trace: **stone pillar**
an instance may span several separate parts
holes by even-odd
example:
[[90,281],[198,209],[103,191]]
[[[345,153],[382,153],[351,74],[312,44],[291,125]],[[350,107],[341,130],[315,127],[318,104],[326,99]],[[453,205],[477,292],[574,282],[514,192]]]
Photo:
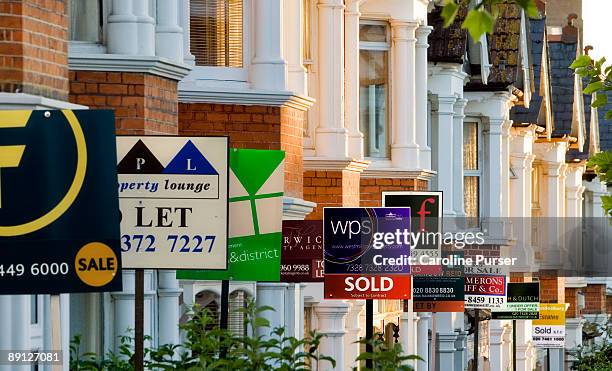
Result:
[[[453,167],[455,151],[453,151],[455,125],[454,124],[454,106],[457,98],[453,96],[437,96],[437,109],[434,113],[436,117],[436,130],[437,144],[434,149],[437,151],[435,169],[437,172],[437,189],[443,191],[445,198],[443,205],[443,215],[452,217],[456,215],[453,209],[454,182]],[[458,182],[463,179],[457,179]]]
[[133,55],[138,54],[138,19],[133,12],[133,0],[113,0],[112,5],[112,12],[108,18],[107,41],[107,53],[114,54]]
[[119,353],[119,342],[117,338],[119,336],[125,334],[128,329],[134,329],[135,319],[135,314],[134,310],[135,306],[134,294],[135,284],[135,270],[122,270],[123,291],[111,293],[113,308],[114,328],[113,332],[114,338],[110,341],[113,347],[113,351]]
[[158,341],[158,345],[169,344],[179,344],[179,330],[178,326],[180,315],[179,297],[181,293],[176,275],[176,270],[158,270],[158,317],[163,320],[158,321],[159,330]]
[[550,361],[549,359],[550,365],[550,370],[564,370],[564,354],[565,350],[563,349],[550,349]]
[[266,90],[287,90],[287,63],[283,55],[283,36],[285,33],[283,27],[283,0],[256,0],[253,2],[254,40],[254,56],[251,64],[250,79],[252,88]]
[[[565,348],[568,350],[576,350],[578,346],[581,346],[583,341],[582,334],[584,319],[582,318],[566,318],[566,333]],[[570,353],[569,360],[574,361],[578,359]]]
[[178,23],[179,15],[179,2],[184,0],[157,0],[157,20],[155,44],[155,55],[167,58],[175,62],[183,63],[184,58],[183,49],[183,30]]
[[454,106],[453,127],[453,136],[452,140],[453,144],[453,157],[452,161],[453,173],[453,193],[452,204],[453,210],[457,217],[465,217],[466,215],[464,207],[464,188],[463,183],[464,175],[463,152],[463,120],[465,117],[464,110],[467,103],[467,99],[457,99]]
[[417,362],[417,370],[427,370],[429,366],[429,361],[430,357],[429,352],[429,332],[431,320],[431,313],[427,312],[418,312],[417,333],[417,355],[423,359]]
[[359,367],[355,360],[360,355],[360,345],[358,342],[360,339],[360,333],[362,329],[360,326],[360,317],[365,305],[365,300],[356,300],[350,302],[350,308],[346,320],[346,337],[344,343],[345,365],[346,368]]
[[346,332],[345,327],[346,319],[349,309],[349,303],[336,300],[328,300],[319,303],[314,306],[318,321],[318,327],[323,336],[319,348],[319,354],[332,357],[336,362],[335,369],[328,361],[323,361],[318,364],[317,370],[346,370],[346,365],[345,350]]
[[491,217],[501,217],[502,215],[502,140],[502,131],[505,119],[496,118],[490,117],[488,121],[488,125],[484,133],[490,149],[484,159],[485,166],[488,176],[482,179],[486,184],[481,185],[485,191],[484,214]]
[[150,13],[150,0],[133,0],[134,7],[133,9],[137,19],[137,28],[138,46],[136,54],[140,56],[151,56],[155,55],[155,20]]
[[512,120],[505,120],[502,126],[501,149],[501,212],[500,216],[505,218],[509,217],[510,207],[510,197],[509,193],[510,185],[510,129],[512,125]]
[[454,330],[454,313],[435,313],[436,319],[436,336],[437,340],[436,367],[440,370],[453,370],[455,363],[455,354],[456,352],[455,343],[457,339],[457,334]]
[[179,24],[183,31],[183,47],[184,63],[191,65],[195,65],[195,56],[191,53],[190,48],[190,0],[179,0],[179,13],[180,15],[179,20]]
[[516,359],[517,370],[532,370],[533,360],[531,356],[532,350],[532,340],[531,336],[532,332],[532,328],[531,321],[516,321]]
[[285,38],[284,43],[288,67],[288,82],[287,80],[288,89],[296,94],[303,95],[307,95],[307,71],[303,64],[303,39],[302,34],[303,26],[303,22],[309,21],[304,19],[303,8],[303,0],[284,1],[286,13],[285,16]]
[[[418,26],[418,22],[391,20],[393,66],[395,66],[392,88],[391,125],[393,133],[391,149],[391,158],[392,166],[396,168],[410,168],[418,167],[419,161],[419,149],[416,136],[416,103],[415,64],[416,44],[415,31]],[[416,166],[410,164],[417,164]]]
[[415,70],[416,92],[415,110],[416,120],[416,142],[420,149],[419,158],[419,168],[426,169],[431,169],[431,149],[428,144],[427,140],[428,134],[428,124],[427,95],[428,91],[427,80],[428,71],[427,52],[428,44],[427,40],[429,35],[434,28],[430,26],[421,26],[416,29],[416,47]]
[[345,19],[345,87],[345,121],[348,132],[348,153],[349,157],[357,159],[363,159],[364,153],[363,145],[364,145],[363,135],[360,130],[359,95],[359,77],[360,73],[359,66],[359,16],[360,18],[359,6],[360,0],[350,0],[346,2]]
[[257,290],[256,301],[257,307],[269,306],[275,309],[275,311],[263,311],[260,315],[268,320],[270,324],[270,327],[259,327],[257,336],[269,336],[271,330],[277,327],[285,327],[286,322],[285,313],[285,302],[288,283],[257,283]]
[[503,360],[503,351],[504,339],[503,339],[505,330],[504,321],[489,321],[489,332],[490,370],[505,370],[507,365],[504,365]]
[[315,134],[315,152],[317,157],[340,158],[346,158],[348,154],[348,148],[347,144],[348,132],[344,124],[344,18],[343,13],[344,9],[343,0],[321,0],[318,5],[318,66],[319,96],[317,101],[319,112],[319,122]]

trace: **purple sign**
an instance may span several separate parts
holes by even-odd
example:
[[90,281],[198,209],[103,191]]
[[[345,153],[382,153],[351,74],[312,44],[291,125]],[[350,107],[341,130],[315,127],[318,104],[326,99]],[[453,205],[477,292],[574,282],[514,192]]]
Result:
[[360,274],[375,275],[410,274],[410,208],[404,207],[377,207],[375,208],[324,208],[324,266],[325,274]]
[[321,220],[293,220],[289,221],[283,221],[283,239],[281,259],[281,282],[323,282],[323,224]]

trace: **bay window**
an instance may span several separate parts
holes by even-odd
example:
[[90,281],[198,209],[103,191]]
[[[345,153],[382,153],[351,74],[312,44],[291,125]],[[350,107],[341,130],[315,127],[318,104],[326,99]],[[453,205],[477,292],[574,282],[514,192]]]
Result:
[[69,4],[70,8],[69,12],[70,16],[69,33],[70,40],[74,41],[92,43],[102,43],[103,11],[103,0],[70,0]]
[[389,38],[389,28],[385,22],[363,21],[361,25],[359,34],[360,42],[360,57],[359,61],[360,79],[359,95],[360,129],[364,136],[364,156],[375,158],[389,158],[389,58],[390,43]]

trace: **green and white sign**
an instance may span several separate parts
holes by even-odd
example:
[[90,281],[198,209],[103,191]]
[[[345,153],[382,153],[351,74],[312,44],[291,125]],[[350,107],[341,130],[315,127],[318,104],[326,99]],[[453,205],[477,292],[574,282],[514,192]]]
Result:
[[282,212],[284,181],[284,151],[268,150],[230,149],[229,196],[229,228],[228,251],[228,271],[192,270],[177,271],[177,279],[204,280],[271,281],[280,281],[280,265],[282,234]]

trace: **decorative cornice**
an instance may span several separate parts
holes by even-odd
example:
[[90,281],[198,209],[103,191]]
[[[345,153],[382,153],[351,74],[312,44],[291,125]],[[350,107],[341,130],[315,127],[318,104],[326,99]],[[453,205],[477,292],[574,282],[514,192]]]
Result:
[[351,159],[335,159],[315,157],[305,157],[303,163],[304,167],[304,171],[326,171],[324,170],[338,171],[347,170],[362,173],[369,165],[371,161]]
[[316,206],[316,203],[297,198],[284,196],[283,199],[283,218],[286,220],[303,220],[307,215],[311,213]]
[[304,111],[308,110],[315,102],[315,99],[307,96],[299,95],[289,91],[244,90],[218,89],[182,89],[179,85],[179,102],[188,103],[208,103],[231,104],[254,105],[263,105],[281,107],[289,107]]
[[3,109],[20,109],[24,110],[39,109],[87,109],[87,106],[80,105],[35,95],[23,93],[10,93],[0,92],[0,107]]
[[416,179],[420,180],[429,181],[436,175],[436,172],[431,170],[425,169],[412,169],[390,168],[367,168],[360,177],[365,178],[380,178],[403,179]]
[[140,56],[107,54],[73,54],[69,56],[69,70],[92,71],[125,72],[146,73],[179,81],[189,74],[192,67],[186,64],[174,62],[166,58],[154,56]]

